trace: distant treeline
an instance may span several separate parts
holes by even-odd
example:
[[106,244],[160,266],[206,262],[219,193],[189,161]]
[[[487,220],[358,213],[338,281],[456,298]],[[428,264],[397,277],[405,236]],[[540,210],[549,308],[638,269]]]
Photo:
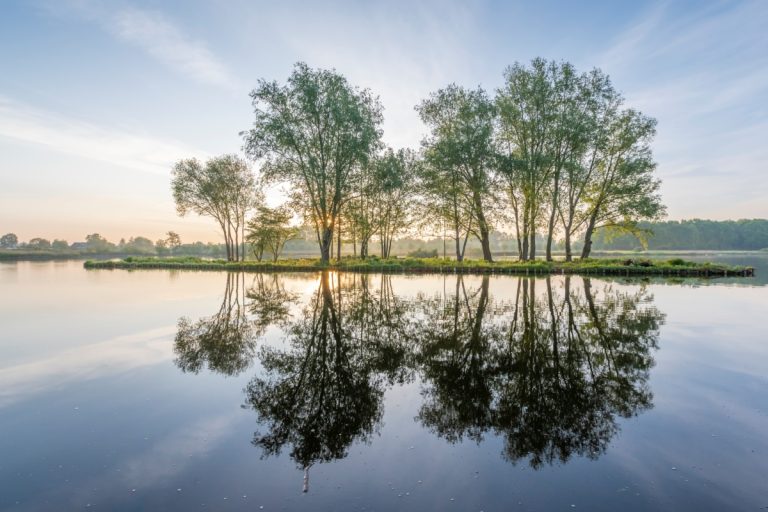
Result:
[[[647,241],[647,250],[759,250],[768,248],[768,219],[748,219],[719,221],[694,219],[690,220],[640,223],[639,227],[650,232]],[[636,236],[626,235],[611,237],[610,232],[600,231],[595,236],[593,248],[597,250],[632,250],[644,248],[641,242]]]

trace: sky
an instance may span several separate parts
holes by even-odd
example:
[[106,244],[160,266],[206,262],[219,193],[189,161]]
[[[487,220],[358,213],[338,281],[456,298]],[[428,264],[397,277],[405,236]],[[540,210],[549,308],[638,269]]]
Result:
[[95,231],[113,241],[140,235],[156,239],[173,229],[185,240],[218,241],[217,225],[205,218],[177,216],[170,191],[170,169],[178,159],[242,152],[240,132],[251,127],[253,111],[248,94],[260,79],[285,81],[297,60],[314,67],[335,68],[354,85],[371,89],[384,104],[384,141],[393,147],[418,147],[425,130],[413,108],[431,92],[452,83],[495,91],[506,66],[538,57],[571,62],[580,70],[603,69],[630,105],[659,120],[653,148],[669,219],[700,218],[727,219],[768,217],[768,21],[768,1],[470,1],[405,1],[265,2],[249,0],[122,1],[54,0],[0,0],[0,233],[15,232],[22,241],[35,237],[81,241]]

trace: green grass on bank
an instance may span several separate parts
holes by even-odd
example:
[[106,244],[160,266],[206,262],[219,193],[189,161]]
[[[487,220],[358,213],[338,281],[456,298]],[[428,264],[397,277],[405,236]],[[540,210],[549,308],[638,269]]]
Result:
[[345,257],[339,261],[335,260],[324,266],[319,259],[285,259],[277,261],[259,261],[230,262],[220,259],[204,259],[193,257],[160,258],[148,257],[130,257],[120,260],[90,260],[84,263],[87,269],[165,269],[304,272],[328,269],[361,272],[430,273],[528,273],[539,274],[562,273],[622,275],[731,276],[753,275],[754,271],[748,267],[737,267],[721,264],[692,262],[677,258],[663,261],[638,258],[598,258],[568,262],[560,261],[548,262],[541,260],[523,262],[507,260],[491,263],[480,260],[469,260],[459,263],[453,260],[438,258],[397,258],[383,259],[374,256],[364,259]]

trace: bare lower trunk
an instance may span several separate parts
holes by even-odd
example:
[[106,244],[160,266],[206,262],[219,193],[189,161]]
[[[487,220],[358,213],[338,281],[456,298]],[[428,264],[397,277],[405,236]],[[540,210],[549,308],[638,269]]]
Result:
[[533,262],[536,258],[536,234],[535,229],[531,228],[529,250],[530,251],[529,256],[529,260]]
[[329,263],[331,256],[333,241],[333,227],[327,227],[323,228],[320,241],[321,262],[325,264]]
[[592,236],[595,228],[596,222],[596,215],[591,215],[589,223],[585,232],[584,245],[582,250],[581,259],[585,259],[589,258],[591,252],[592,242]]
[[337,260],[341,261],[341,255],[342,235],[341,222],[341,218],[339,218],[337,228],[337,247],[336,254]]
[[546,261],[552,261],[552,250],[554,231],[556,214],[556,210],[553,206],[549,221],[548,228],[546,247]]
[[461,249],[460,234],[459,227],[457,223],[455,226],[455,240],[456,258],[459,263],[463,260],[463,253]]

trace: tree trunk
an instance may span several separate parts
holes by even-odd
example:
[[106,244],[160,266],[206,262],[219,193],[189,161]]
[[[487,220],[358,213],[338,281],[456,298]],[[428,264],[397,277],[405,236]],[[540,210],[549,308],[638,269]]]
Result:
[[572,256],[571,237],[570,228],[566,228],[565,233],[565,259],[568,263],[572,261]]
[[536,258],[536,232],[534,228],[532,227],[530,235],[530,240],[529,249],[530,251],[529,256],[529,260],[533,262]]
[[483,259],[487,262],[493,262],[493,260],[490,245],[489,234],[487,226],[480,228],[481,234],[481,243],[483,255]]
[[324,264],[328,264],[330,260],[332,248],[333,236],[333,227],[324,227],[322,231],[320,247],[321,255],[321,262]]
[[481,235],[481,243],[483,255],[483,259],[488,262],[493,262],[490,246],[488,226],[483,211],[479,192],[476,191],[473,195],[473,201],[474,201],[479,230]]
[[341,259],[341,249],[342,241],[341,224],[341,220],[339,219],[338,229],[337,240],[337,260],[340,261]]
[[463,258],[463,254],[461,250],[460,232],[458,222],[455,225],[455,238],[456,258],[457,262],[461,262]]
[[592,236],[595,228],[596,220],[596,214],[593,214],[590,218],[589,223],[585,232],[584,245],[582,250],[581,259],[585,259],[589,258],[591,252],[592,240]]
[[552,261],[552,245],[556,214],[556,209],[553,204],[552,213],[551,211],[548,228],[546,247],[546,261]]
[[522,232],[521,261],[527,261],[529,253],[529,233],[530,229],[529,214],[529,210],[527,204],[523,210],[523,228]]

